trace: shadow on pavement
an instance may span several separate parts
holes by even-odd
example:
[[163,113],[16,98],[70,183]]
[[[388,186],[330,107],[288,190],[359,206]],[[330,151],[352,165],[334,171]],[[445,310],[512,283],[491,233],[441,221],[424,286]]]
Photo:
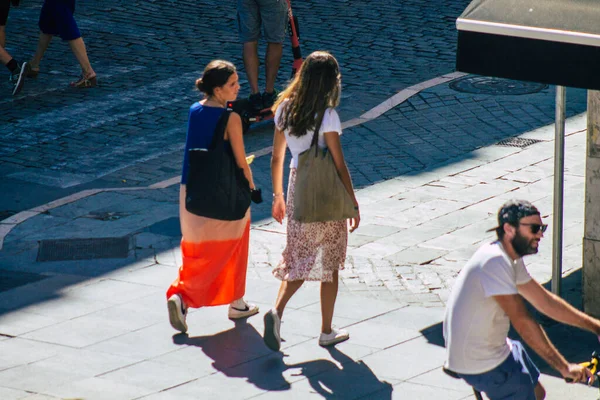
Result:
[[[361,389],[365,387],[369,388],[369,395],[364,398],[391,399],[393,388],[391,384],[385,381],[380,381],[370,368],[361,360],[356,361],[334,347],[331,347],[327,349],[332,357],[339,363],[342,364],[342,369],[338,368],[315,377],[309,379],[311,386],[326,398],[351,398],[353,393],[359,393]],[[338,390],[332,390],[332,394],[325,394],[317,390],[317,388],[323,386],[331,388],[338,388]]]
[[292,383],[306,378],[312,390],[327,399],[339,398],[350,399],[366,396],[371,399],[371,394],[378,399],[391,399],[392,385],[384,381],[380,381],[370,368],[361,360],[356,361],[334,347],[326,348],[330,355],[337,363],[324,359],[319,359],[296,363],[285,363],[284,358],[288,356],[281,352],[271,352],[264,344],[262,337],[255,328],[244,320],[237,320],[234,328],[213,335],[190,337],[186,334],[177,334],[172,337],[175,344],[200,347],[204,353],[214,361],[212,365],[216,370],[231,378],[243,378],[249,383],[263,390],[272,391],[286,391],[291,389]]
[[436,345],[441,347],[445,347],[445,342],[443,336],[443,324],[444,323],[440,322],[423,329],[420,331],[430,344]]

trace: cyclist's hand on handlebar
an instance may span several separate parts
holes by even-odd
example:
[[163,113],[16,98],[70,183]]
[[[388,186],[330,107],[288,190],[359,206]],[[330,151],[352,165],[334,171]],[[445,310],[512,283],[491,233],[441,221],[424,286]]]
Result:
[[594,383],[595,377],[588,368],[578,364],[569,363],[567,371],[561,373],[567,382],[585,382],[591,385]]

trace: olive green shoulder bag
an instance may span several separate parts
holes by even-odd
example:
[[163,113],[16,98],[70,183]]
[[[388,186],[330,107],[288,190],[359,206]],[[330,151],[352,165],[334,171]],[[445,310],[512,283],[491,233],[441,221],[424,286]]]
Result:
[[341,181],[331,154],[327,148],[321,150],[318,145],[318,134],[324,116],[324,112],[317,119],[315,129],[310,148],[299,154],[296,174],[294,202],[294,219],[304,223],[342,220],[358,216],[350,195]]

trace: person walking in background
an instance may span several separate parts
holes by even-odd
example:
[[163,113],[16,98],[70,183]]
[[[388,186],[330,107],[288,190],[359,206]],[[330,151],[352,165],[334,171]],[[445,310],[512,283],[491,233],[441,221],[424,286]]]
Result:
[[[207,65],[201,78],[196,81],[197,88],[206,95],[205,99],[192,105],[190,109],[180,192],[180,220],[182,235],[181,247],[183,263],[179,270],[179,275],[167,291],[169,319],[173,328],[183,333],[188,329],[186,318],[188,308],[229,304],[228,316],[232,319],[247,317],[258,313],[258,306],[244,302],[249,243],[250,221],[250,207],[243,218],[235,221],[224,221],[198,216],[187,211],[185,204],[188,163],[188,151],[192,148],[209,148],[219,119],[226,110],[227,101],[235,101],[239,89],[238,76],[234,64],[221,60],[214,60]],[[237,114],[231,113],[226,128],[224,137],[234,155],[237,165],[242,168],[251,190],[255,189],[252,173],[246,159],[243,138],[241,117]]]
[[7,67],[10,72],[10,76],[9,79],[13,86],[12,91],[12,95],[18,94],[21,90],[24,84],[25,74],[27,66],[27,62],[20,63],[15,59],[5,50],[6,44],[6,35],[5,31],[11,3],[15,6],[19,6],[19,0],[0,0],[0,61]]
[[34,78],[38,76],[40,69],[40,63],[53,37],[57,35],[67,42],[80,65],[82,72],[79,79],[70,83],[70,87],[83,88],[88,88],[97,86],[97,76],[91,65],[87,54],[86,47],[76,22],[73,16],[75,9],[75,0],[44,0],[39,19],[39,27],[41,31],[38,42],[36,53],[30,61],[27,76]]
[[[257,111],[271,107],[277,97],[277,92],[274,87],[281,60],[288,11],[286,0],[238,0],[238,23],[240,40],[243,44],[243,55],[244,65],[251,92],[249,99],[252,110]],[[258,42],[261,32],[261,25],[264,32],[264,38],[267,42],[267,48],[265,58],[265,90],[261,95],[258,84],[259,67],[258,48]]]
[[[285,89],[273,107],[275,114],[275,130],[271,165],[272,171],[273,194],[272,217],[281,224],[284,216],[288,216],[286,244],[280,264],[273,271],[274,276],[282,281],[274,308],[266,313],[264,319],[265,323],[264,340],[267,346],[275,351],[279,351],[281,340],[280,332],[281,320],[286,304],[305,281],[321,281],[321,302],[322,324],[319,344],[323,346],[331,345],[349,339],[349,334],[345,330],[332,328],[332,320],[338,288],[338,270],[344,268],[348,235],[348,220],[303,223],[294,219],[294,201],[296,170],[299,154],[310,148],[314,133],[318,129],[318,145],[321,149],[328,148],[342,183],[350,195],[358,212],[358,207],[348,169],[345,162],[339,137],[342,132],[340,119],[334,108],[339,104],[341,86],[338,62],[330,53],[320,51],[309,54],[291,84]],[[292,155],[288,187],[287,204],[284,199],[283,186],[283,172],[286,144]],[[350,219],[350,233],[359,226],[360,216],[357,212],[357,217]],[[323,120],[320,126],[316,126],[319,120]]]

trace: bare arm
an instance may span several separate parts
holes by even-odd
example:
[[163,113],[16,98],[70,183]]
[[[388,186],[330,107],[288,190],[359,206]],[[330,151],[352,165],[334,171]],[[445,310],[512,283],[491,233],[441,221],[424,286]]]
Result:
[[[324,136],[327,147],[332,156],[336,168],[342,182],[350,195],[358,212],[358,203],[354,191],[350,174],[345,161],[338,132],[332,131],[334,132],[325,132]],[[354,231],[358,226],[360,222],[360,213],[358,213],[357,217],[350,219],[350,232]]]
[[519,293],[533,305],[538,310],[549,317],[563,323],[585,329],[594,333],[600,336],[600,321],[578,310],[559,297],[547,290],[533,279],[522,285],[517,286]]
[[271,164],[271,170],[273,194],[272,216],[280,223],[282,223],[285,213],[285,203],[283,187],[283,170],[285,157],[286,143],[286,139],[284,133],[275,127]]
[[232,112],[228,121],[225,135],[225,139],[229,141],[238,167],[242,168],[245,176],[249,183],[251,189],[255,189],[255,187],[251,170],[247,162],[243,138],[242,122],[240,117],[236,112]]
[[572,379],[576,382],[582,381],[586,381],[591,375],[587,369],[576,364],[571,364],[567,362],[550,341],[544,331],[538,323],[534,321],[525,306],[521,296],[517,294],[515,295],[502,295],[493,297],[508,316],[512,324],[524,341],[553,368],[560,372],[563,377]]

